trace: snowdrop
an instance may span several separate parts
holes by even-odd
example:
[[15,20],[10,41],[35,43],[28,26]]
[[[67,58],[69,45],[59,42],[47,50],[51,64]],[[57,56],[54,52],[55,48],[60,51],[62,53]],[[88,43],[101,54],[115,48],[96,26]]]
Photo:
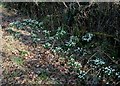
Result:
[[95,64],[97,66],[104,65],[105,63],[102,59],[98,58],[94,60],[90,60],[90,62],[94,62],[92,63]]
[[44,44],[43,47],[48,48],[52,47],[50,46],[52,45],[48,42]]
[[86,72],[85,71],[79,70],[79,73],[78,78],[83,79],[85,79]]
[[108,75],[111,75],[114,71],[115,73],[115,69],[114,69],[109,66],[104,68],[104,72]]
[[83,41],[87,41],[87,42],[91,41],[91,40],[93,36],[94,35],[90,33],[86,33],[83,37],[82,35],[82,39]]

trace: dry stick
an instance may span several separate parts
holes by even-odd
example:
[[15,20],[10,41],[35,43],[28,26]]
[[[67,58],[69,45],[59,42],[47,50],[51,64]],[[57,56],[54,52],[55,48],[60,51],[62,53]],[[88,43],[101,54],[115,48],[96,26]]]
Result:
[[115,49],[116,45],[117,41],[115,39],[114,46]]
[[101,70],[100,68],[97,73],[97,76],[100,74]]
[[63,3],[66,8],[68,8],[68,7],[65,3],[64,1]]
[[116,84],[116,86],[119,85],[120,81],[119,80]]
[[[119,34],[118,30],[116,30],[116,37],[119,38],[118,34]],[[114,44],[114,49],[116,44],[117,44],[117,39],[116,41],[114,37],[115,43]],[[118,42],[120,42],[119,40],[118,38]]]
[[[83,64],[86,65],[87,65],[88,62],[89,64],[90,59],[92,59],[97,53],[96,51],[88,60],[86,64]],[[85,66],[82,68],[84,69]]]
[[56,41],[56,40],[55,38],[52,45],[52,47],[50,49],[51,51],[54,46]]
[[80,6],[79,1],[77,0],[77,3],[80,8]]
[[90,73],[88,72],[95,69],[93,68],[89,69],[86,73],[86,74]]
[[90,59],[91,59],[98,53],[96,52],[89,58],[87,63],[89,63]]
[[115,64],[119,64],[117,62],[110,57],[107,53],[103,52],[106,56],[110,58],[110,60],[112,60]]
[[120,40],[116,38],[114,38],[114,40],[120,42]]
[[50,16],[51,22],[51,28],[54,29],[54,27],[53,16],[52,15]]
[[38,1],[37,0],[33,0],[33,3],[34,1],[37,6],[38,6]]
[[115,41],[120,42],[120,40],[112,35],[110,35],[105,33],[95,32],[91,32],[94,34],[98,36],[101,36],[113,38]]
[[[115,47],[119,47],[120,46],[116,46],[117,42],[119,42],[120,44],[120,40],[115,38],[114,37],[115,42],[114,45],[114,49]],[[116,37],[119,38],[118,33],[119,33],[117,29],[116,31]]]

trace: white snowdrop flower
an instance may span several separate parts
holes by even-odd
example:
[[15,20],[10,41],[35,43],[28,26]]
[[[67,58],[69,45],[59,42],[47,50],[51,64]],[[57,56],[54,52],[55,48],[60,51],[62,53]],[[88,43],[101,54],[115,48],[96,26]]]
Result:
[[8,25],[14,25],[14,22],[12,22]]
[[116,57],[111,57],[114,59]]
[[120,78],[120,75],[117,77]]
[[115,70],[116,69],[112,69],[113,73]]
[[94,35],[90,33],[86,33],[83,37],[82,35],[82,40],[85,41],[89,42],[92,38],[93,36]]
[[73,57],[72,59],[71,57],[71,61],[74,61]]
[[118,73],[117,71],[115,74],[116,76],[120,74]]

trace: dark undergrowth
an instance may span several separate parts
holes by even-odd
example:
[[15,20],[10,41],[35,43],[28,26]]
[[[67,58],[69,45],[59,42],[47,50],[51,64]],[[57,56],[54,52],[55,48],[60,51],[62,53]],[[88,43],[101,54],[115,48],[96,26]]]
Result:
[[[11,19],[6,20],[3,16],[3,22],[8,22],[8,25],[3,24],[2,26],[4,31],[8,34],[13,36],[15,40],[18,40],[27,46],[32,46],[35,50],[35,48],[39,50],[38,46],[41,46],[50,51],[50,53],[54,55],[55,57],[52,59],[56,59],[54,64],[54,61],[53,63],[48,60],[48,64],[46,69],[43,66],[44,72],[42,73],[41,74],[42,68],[41,66],[39,67],[40,77],[45,79],[50,76],[50,74],[54,75],[54,79],[55,77],[56,82],[53,83],[64,84],[80,84],[84,86],[88,85],[92,86],[100,84],[102,85],[105,84],[113,84],[117,86],[120,82],[120,4],[118,3],[108,3],[110,2],[104,3],[32,3],[27,2],[18,3],[14,2],[16,3],[11,2],[13,3],[3,3],[5,7],[8,10],[14,11],[15,15],[9,16],[7,17]],[[12,60],[15,61],[19,61],[16,63],[20,64],[23,64],[22,59],[18,58]],[[12,20],[12,16],[19,16],[22,17],[20,19],[16,19],[14,20],[15,17]],[[36,62],[31,65],[32,61],[30,62],[30,66],[33,66],[37,64],[37,59]],[[56,68],[57,62],[61,62],[60,63],[61,66]],[[53,72],[59,72],[57,71],[61,72],[55,76]],[[28,52],[21,52],[22,56]],[[4,81],[4,83],[10,82],[9,81],[9,80]],[[59,79],[59,78],[63,78],[63,81]],[[49,71],[46,72],[47,67]],[[7,76],[7,78],[11,77],[12,76]],[[26,31],[26,34],[22,33]],[[32,52],[36,52],[34,49]],[[41,54],[43,58],[45,56]],[[32,70],[38,70],[33,68]],[[57,55],[59,57],[55,58]],[[37,54],[34,55],[37,56]]]

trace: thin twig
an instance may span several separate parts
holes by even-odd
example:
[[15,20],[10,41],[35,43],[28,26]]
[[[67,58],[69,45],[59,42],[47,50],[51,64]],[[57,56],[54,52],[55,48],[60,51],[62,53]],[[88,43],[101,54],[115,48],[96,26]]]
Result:
[[119,85],[120,81],[119,80],[116,84],[116,86]]
[[52,45],[52,47],[50,49],[51,51],[54,46],[56,41],[56,40],[55,38]]
[[100,68],[97,73],[97,76],[100,74],[101,70]]
[[79,1],[77,0],[77,3],[80,8],[80,6]]
[[33,0],[33,3],[34,1],[37,6],[38,6],[38,1],[37,0]]
[[96,52],[89,58],[87,63],[89,63],[90,59],[91,59],[98,53]]
[[68,7],[65,3],[64,1],[63,3],[66,8],[68,8]]
[[114,40],[120,42],[120,40],[116,38],[114,38]]
[[86,73],[87,75],[89,71],[94,70],[94,68],[89,69]]
[[117,62],[110,57],[107,53],[103,52],[108,58],[109,56],[110,61],[111,59],[113,63],[114,61],[115,64],[119,64]]

